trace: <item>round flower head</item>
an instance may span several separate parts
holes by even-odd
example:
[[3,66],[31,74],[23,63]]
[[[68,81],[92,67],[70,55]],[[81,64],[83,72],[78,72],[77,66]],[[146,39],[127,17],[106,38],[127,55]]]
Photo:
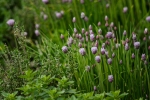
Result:
[[112,56],[113,59],[115,57],[115,53],[113,53]]
[[134,53],[132,53],[132,57],[130,58],[134,59],[135,57]]
[[102,25],[101,24],[101,22],[98,22],[98,26]]
[[73,44],[73,38],[71,37],[69,37],[67,43],[70,47],[71,44]]
[[72,22],[75,23],[76,21],[76,17],[73,17]]
[[96,54],[98,49],[96,48],[98,47],[92,47],[91,50],[93,54]]
[[68,52],[68,50],[67,46],[63,46],[62,49],[63,52],[66,53]]
[[94,34],[90,34],[90,40],[93,41],[95,40],[95,35]]
[[114,27],[114,23],[112,22],[111,21],[110,27]]
[[59,12],[55,12],[55,16],[58,18],[61,18],[62,16],[63,15]]
[[113,75],[108,75],[108,80],[110,83],[114,81],[112,80],[114,80]]
[[92,30],[92,26],[90,24],[89,26],[89,30]]
[[85,17],[85,13],[83,12],[81,12],[81,18],[83,19]]
[[86,53],[84,48],[81,48],[80,47],[79,52],[83,57]]
[[88,21],[88,17],[86,15],[84,18],[84,21],[88,22],[86,21]]
[[119,63],[122,64],[122,60],[120,60]]
[[95,85],[94,88],[93,88],[95,92],[97,89],[97,87]]
[[105,17],[105,21],[108,21],[108,16],[106,15]]
[[134,42],[134,47],[137,49],[139,49],[140,46],[140,42]]
[[37,29],[41,26],[38,24],[36,24],[35,27]]
[[64,35],[62,33],[60,37],[62,39],[64,39]]
[[136,40],[136,34],[133,33],[132,35],[132,39],[135,40]]
[[43,17],[45,21],[48,17],[45,13],[43,16]]
[[144,54],[142,54],[141,58],[143,61],[146,60],[146,55]]
[[14,19],[10,19],[6,22],[9,26],[13,26],[15,22],[15,20]]
[[80,3],[83,4],[84,4],[84,0],[80,0]]
[[49,0],[42,0],[43,3],[48,4],[49,2]]
[[101,54],[104,55],[106,51],[104,48],[101,48]]
[[150,22],[150,16],[148,16],[147,18],[146,16],[146,21],[149,22]]
[[112,32],[107,32],[106,37],[106,38],[111,39],[113,37],[113,33]]
[[110,57],[108,60],[107,58],[107,63],[110,65],[112,63],[112,59]]
[[85,29],[83,27],[82,29],[82,33],[85,33]]
[[128,51],[129,49],[129,47],[128,43],[125,43],[125,50]]
[[95,59],[99,64],[101,59],[100,57],[101,56],[96,56]]
[[124,7],[123,10],[124,14],[125,13],[128,11],[128,7]]
[[123,35],[125,36],[127,34],[126,30],[124,30]]
[[144,34],[147,34],[148,33],[148,29],[146,28],[145,27]]
[[40,34],[39,30],[35,30],[35,35],[37,36],[41,35]]
[[86,71],[90,71],[90,66],[86,66]]

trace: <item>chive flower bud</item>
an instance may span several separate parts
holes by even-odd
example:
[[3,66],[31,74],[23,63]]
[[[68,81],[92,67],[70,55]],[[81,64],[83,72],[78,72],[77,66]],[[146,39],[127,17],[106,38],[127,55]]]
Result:
[[63,46],[62,49],[63,52],[66,53],[68,52],[68,50],[67,46]]
[[106,50],[103,48],[101,48],[101,54],[104,55]]
[[114,81],[112,80],[114,80],[113,75],[108,75],[108,80],[110,83]]
[[140,42],[134,42],[134,47],[137,49],[139,49],[140,46]]
[[135,58],[135,54],[133,53],[132,52],[132,57],[130,58],[134,59]]
[[92,47],[91,50],[93,54],[96,54],[98,50],[97,47]]
[[38,36],[40,35],[39,29],[38,31],[36,28],[35,33],[35,35]]
[[105,17],[105,21],[108,21],[108,16],[106,15]]
[[124,7],[123,9],[123,13],[126,13],[128,11],[128,7]]
[[144,34],[147,34],[148,33],[148,29],[146,28],[145,27]]
[[125,36],[127,34],[126,30],[124,30],[123,35]]
[[95,35],[94,34],[90,34],[90,40],[93,41],[95,40]]
[[113,59],[115,57],[115,53],[113,53],[112,56]]
[[101,59],[100,57],[101,56],[96,56],[95,59],[99,64]]
[[141,58],[143,61],[146,60],[146,55],[144,54],[142,54]]
[[14,19],[10,19],[6,22],[9,26],[13,26],[15,22],[15,20]]
[[106,37],[106,38],[111,39],[113,35],[113,33],[111,32],[107,32]]
[[81,48],[80,47],[79,52],[83,57],[86,53],[84,48]]
[[73,17],[72,22],[75,23],[76,21],[76,17]]
[[148,16],[147,18],[146,16],[146,21],[149,22],[150,22],[150,16]]
[[90,71],[90,66],[88,66],[90,65],[86,66],[86,71]]
[[112,64],[112,59],[110,58],[106,60],[108,61],[107,62],[109,65]]
[[42,0],[43,3],[48,4],[49,2],[49,0]]
[[94,88],[93,88],[95,92],[97,89],[97,87],[95,85]]
[[101,24],[101,22],[98,22],[98,26],[102,25]]
[[129,47],[128,43],[125,43],[125,50],[128,51],[129,49]]
[[83,12],[81,12],[81,18],[83,19],[85,17],[85,13]]

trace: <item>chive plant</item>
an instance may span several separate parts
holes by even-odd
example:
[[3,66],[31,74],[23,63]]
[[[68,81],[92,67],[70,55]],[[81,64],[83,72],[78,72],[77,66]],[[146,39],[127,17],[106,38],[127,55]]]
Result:
[[[113,26],[111,25],[107,26],[103,24],[100,26],[93,24],[94,25],[89,25],[89,27],[84,27],[84,32],[82,32],[82,27],[78,27],[78,26],[76,23],[74,28],[76,31],[71,30],[74,34],[68,38],[69,41],[71,37],[71,43],[66,47],[69,52],[70,50],[69,56],[72,55],[73,57],[71,64],[76,64],[76,69],[73,70],[73,76],[76,82],[76,87],[77,85],[78,90],[88,92],[93,90],[93,87],[97,87],[94,91],[96,90],[97,92],[110,91],[119,89],[122,91],[128,92],[129,94],[128,99],[133,99],[142,97],[146,98],[146,95],[150,95],[150,92],[148,88],[150,88],[150,78],[149,57],[149,53],[147,44],[147,40],[143,42],[137,34],[131,30],[129,32],[125,30],[123,33],[118,29],[119,30],[116,30],[114,24]],[[107,22],[109,19],[105,15],[105,21]],[[63,51],[65,56],[67,56],[66,52]],[[126,35],[126,33],[130,33],[130,35]],[[95,36],[99,37],[100,38],[95,38]],[[99,32],[99,28],[101,31],[103,32]],[[78,44],[83,44],[79,46]],[[145,47],[144,51],[143,47]],[[81,15],[83,15],[82,12]],[[81,20],[83,20],[82,17]],[[94,45],[97,44],[96,46]]]

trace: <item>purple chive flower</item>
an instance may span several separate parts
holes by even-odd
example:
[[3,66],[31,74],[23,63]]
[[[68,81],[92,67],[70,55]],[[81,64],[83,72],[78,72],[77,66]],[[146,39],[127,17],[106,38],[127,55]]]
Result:
[[114,27],[114,23],[112,21],[110,24],[110,27]]
[[15,20],[14,19],[10,19],[6,22],[9,26],[13,26],[15,22]]
[[116,47],[117,49],[121,46],[120,45],[119,43],[116,43]]
[[132,57],[130,58],[134,59],[135,58],[135,54],[133,53],[132,52]]
[[45,20],[49,17],[45,14],[43,16],[44,21]]
[[99,64],[101,59],[100,57],[101,56],[96,56],[95,59]]
[[95,85],[94,88],[93,88],[95,92],[97,89],[97,87]]
[[122,64],[122,60],[120,60],[119,63]]
[[40,25],[38,24],[36,24],[35,27],[37,29],[39,29]]
[[63,15],[59,12],[55,12],[56,19],[57,18],[61,18],[62,16]]
[[144,62],[146,59],[146,55],[144,54],[142,54],[141,58]]
[[75,23],[76,21],[76,17],[73,17],[72,22]]
[[77,29],[75,27],[74,29],[74,33],[77,33]]
[[38,36],[40,35],[39,29],[38,31],[36,28],[35,33],[35,35]]
[[108,75],[108,80],[110,83],[114,81],[112,80],[114,80],[113,75]]
[[101,24],[101,22],[98,22],[98,26],[102,25]]
[[98,50],[98,48],[96,47],[92,47],[91,50],[93,54],[96,54]]
[[110,4],[108,2],[106,5],[106,8],[109,8]]
[[104,48],[101,48],[101,54],[104,55],[106,51]]
[[73,44],[73,38],[71,37],[69,37],[67,43],[70,47],[71,44]]
[[124,30],[123,35],[125,36],[127,34],[126,30]]
[[25,31],[23,35],[26,36],[27,36],[28,33],[26,32]]
[[147,18],[146,16],[146,21],[149,22],[150,22],[150,16],[148,16]]
[[88,17],[86,15],[84,18],[84,21],[88,22],[86,21],[88,21]]
[[128,51],[129,49],[129,47],[128,43],[125,43],[125,50]]
[[85,17],[85,13],[83,12],[81,12],[81,18],[83,19]]
[[128,11],[128,7],[124,7],[123,10],[124,14],[125,13]]
[[90,71],[90,66],[88,66],[90,65],[86,66],[86,71]]
[[90,24],[89,26],[89,30],[92,30],[92,26]]
[[64,35],[62,33],[60,37],[63,41],[64,38]]
[[110,57],[108,60],[107,58],[107,63],[110,65],[112,63],[112,59]]
[[148,29],[146,28],[145,27],[144,34],[147,34],[148,33]]
[[106,15],[105,17],[105,21],[108,21],[108,16]]
[[102,32],[102,30],[100,29],[98,29],[98,33],[101,34]]
[[80,47],[79,52],[83,57],[86,53],[84,48],[81,48]]
[[49,0],[42,0],[43,3],[48,4],[49,2]]
[[113,35],[113,33],[111,32],[107,32],[106,37],[106,38],[111,39]]
[[82,33],[85,33],[85,29],[83,27],[82,29]]
[[134,32],[132,35],[132,39],[135,40],[136,40],[136,34]]
[[63,46],[62,49],[63,52],[66,53],[68,52],[68,50],[67,46]]
[[82,47],[82,43],[78,42],[80,43],[78,45],[80,49]]
[[90,40],[93,41],[95,40],[95,35],[94,34],[90,34]]
[[140,46],[140,42],[134,42],[134,47],[137,49],[139,49]]
[[112,56],[113,59],[115,57],[115,53],[113,53]]
[[80,3],[83,4],[84,4],[84,0],[80,0]]
[[89,30],[90,35],[91,34],[94,34],[93,30]]

